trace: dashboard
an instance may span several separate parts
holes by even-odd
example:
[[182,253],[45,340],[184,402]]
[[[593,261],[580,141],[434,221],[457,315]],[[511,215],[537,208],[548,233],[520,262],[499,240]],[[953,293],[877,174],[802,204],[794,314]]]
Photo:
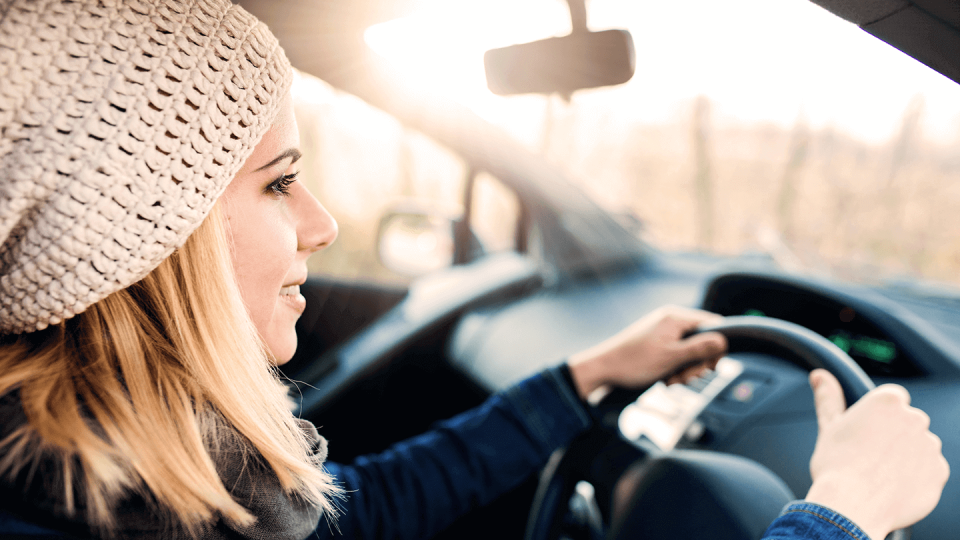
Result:
[[904,338],[909,329],[901,327],[899,333],[888,327],[899,326],[895,320],[877,320],[877,311],[890,313],[882,307],[864,300],[862,295],[854,296],[802,281],[755,274],[727,274],[715,279],[708,288],[702,304],[703,309],[727,316],[743,315],[778,318],[803,326],[823,336],[851,356],[870,377],[902,379],[920,377],[928,374],[911,345],[912,340]]
[[[723,272],[705,282],[699,307],[727,316],[773,317],[796,323],[823,336],[848,353],[875,381],[900,383],[911,393],[913,405],[925,411],[931,418],[931,430],[942,438],[944,455],[955,469],[960,461],[960,432],[955,428],[960,409],[960,395],[956,391],[960,375],[955,337],[942,331],[925,312],[891,298],[889,291],[779,273]],[[805,370],[796,367],[778,350],[732,353],[720,363],[716,371],[685,385],[654,386],[623,410],[617,422],[624,438],[639,444],[649,443],[664,451],[672,448],[712,450],[742,456],[762,464],[782,478],[796,496],[802,497],[810,485],[808,464],[817,436],[817,424]],[[960,498],[960,483],[949,481],[937,510],[912,529],[915,538],[944,538],[954,536],[955,518],[952,509]]]
[[[424,430],[435,420],[477,404],[482,398],[607,337],[664,303],[702,307],[721,314],[777,317],[804,326],[843,347],[877,383],[894,381],[909,389],[915,405],[930,414],[932,431],[942,438],[945,455],[955,470],[960,469],[960,430],[955,429],[960,415],[960,322],[960,309],[919,297],[901,298],[906,293],[780,273],[775,270],[732,268],[721,261],[661,255],[635,270],[550,285],[537,280],[537,266],[518,257],[494,258],[420,282],[395,307],[336,350],[336,365],[304,392],[304,410],[337,442],[334,452],[339,459],[382,449],[391,442]],[[809,487],[809,461],[818,430],[806,373],[775,352],[735,354],[716,372],[686,386],[658,387],[631,409],[634,438],[644,435],[661,448],[702,449],[735,454],[767,466],[800,497]],[[956,518],[949,509],[960,502],[960,482],[949,482],[939,511],[914,528],[915,538],[947,538],[955,531]],[[517,491],[516,499],[506,498],[496,511],[501,521],[508,508],[525,508],[526,496]],[[957,332],[944,325],[952,321]]]
[[[943,441],[944,453],[954,470],[960,469],[960,430],[955,429],[960,415],[960,317],[960,308],[900,291],[783,273],[773,269],[715,264],[692,257],[662,256],[641,271],[555,288],[546,288],[504,304],[471,311],[457,323],[446,349],[454,368],[483,388],[500,389],[610,335],[655,308],[668,303],[695,306],[728,316],[748,315],[774,317],[796,323],[828,339],[849,354],[877,384],[896,382],[910,390],[913,404],[930,415],[932,429]],[[658,448],[703,449],[738,455],[761,463],[782,479],[796,495],[802,497],[810,485],[809,462],[817,436],[817,423],[806,372],[775,351],[731,354],[720,370],[688,385],[656,386],[615,418],[627,440],[647,440]],[[950,509],[960,502],[960,482],[948,482],[939,510],[914,528],[914,538],[948,538],[954,536],[956,520]],[[947,323],[957,324],[955,332]]]

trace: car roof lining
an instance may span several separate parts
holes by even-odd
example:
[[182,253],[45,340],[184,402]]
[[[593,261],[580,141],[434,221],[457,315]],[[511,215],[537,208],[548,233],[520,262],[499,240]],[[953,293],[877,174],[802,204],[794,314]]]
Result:
[[842,18],[861,26],[877,21],[909,6],[910,2],[903,0],[866,0],[859,2],[850,2],[850,0],[810,0]]
[[843,18],[856,24],[869,33],[893,46],[956,82],[960,83],[960,32],[960,0],[862,0],[858,2],[847,0],[810,0],[822,7]]
[[955,0],[912,0],[912,4],[925,11],[956,29],[960,31],[960,3]]

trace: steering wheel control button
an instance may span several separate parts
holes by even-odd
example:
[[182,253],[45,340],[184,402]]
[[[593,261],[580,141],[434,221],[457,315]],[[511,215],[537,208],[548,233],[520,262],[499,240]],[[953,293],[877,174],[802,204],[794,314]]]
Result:
[[724,357],[717,365],[716,369],[686,384],[665,385],[661,382],[654,385],[623,410],[618,420],[621,433],[626,439],[638,444],[648,440],[662,450],[671,450],[681,439],[696,440],[703,436],[705,432],[703,424],[698,422],[698,418],[705,408],[722,393],[742,374],[744,368],[742,362]]
[[754,406],[762,400],[763,396],[767,394],[771,381],[762,377],[758,377],[754,375],[743,375],[736,380],[732,385],[719,396],[718,403],[732,411],[743,411]]
[[757,386],[755,382],[750,380],[745,380],[734,386],[729,392],[729,396],[734,400],[742,403],[746,403],[752,400]]
[[684,436],[687,441],[696,442],[702,439],[706,433],[706,429],[703,423],[698,420],[694,420],[690,425],[685,432]]

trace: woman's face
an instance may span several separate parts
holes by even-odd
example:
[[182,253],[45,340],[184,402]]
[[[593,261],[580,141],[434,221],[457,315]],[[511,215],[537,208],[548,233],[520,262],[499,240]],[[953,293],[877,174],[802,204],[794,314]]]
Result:
[[263,137],[221,198],[232,243],[233,260],[242,298],[255,325],[276,363],[285,363],[293,356],[297,345],[295,325],[307,303],[298,288],[307,278],[306,261],[309,255],[331,244],[337,236],[337,224],[330,214],[295,176],[299,170],[299,137],[291,99],[287,96],[276,121]]

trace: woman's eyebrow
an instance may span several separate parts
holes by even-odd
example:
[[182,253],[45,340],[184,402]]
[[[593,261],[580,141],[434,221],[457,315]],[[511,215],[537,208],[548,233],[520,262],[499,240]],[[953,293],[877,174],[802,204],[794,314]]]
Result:
[[297,148],[291,148],[284,151],[271,161],[257,169],[256,172],[269,168],[288,158],[292,158],[291,164],[296,162],[302,157],[302,153]]

